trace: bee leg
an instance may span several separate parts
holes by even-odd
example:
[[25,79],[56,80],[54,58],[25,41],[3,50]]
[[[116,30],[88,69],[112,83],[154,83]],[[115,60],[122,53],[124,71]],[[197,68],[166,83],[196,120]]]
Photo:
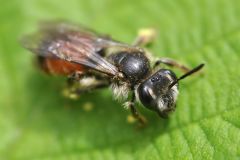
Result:
[[67,82],[68,86],[70,86],[74,85],[75,82],[80,80],[83,76],[83,72],[77,71],[72,74],[68,76]]
[[83,87],[83,88],[80,87],[75,90],[74,93],[79,95],[85,93],[93,91],[93,90],[105,88],[109,86],[109,83],[107,83],[103,81],[102,82],[98,82],[98,84],[87,87]]
[[137,37],[133,43],[134,46],[143,46],[143,47],[148,45],[153,42],[156,37],[157,33],[155,29],[153,28],[143,28],[145,29],[141,29],[138,31],[138,35]]
[[179,69],[183,72],[186,73],[190,71],[191,69],[184,65],[180,63],[179,63],[176,61],[172,59],[168,58],[160,58],[160,59],[156,61],[153,67],[154,68],[155,68],[161,64],[163,64],[167,65],[171,67],[175,67]]
[[135,106],[135,95],[134,92],[132,98],[130,102],[128,102],[128,107],[130,108],[132,115],[135,119],[137,119],[140,124],[140,127],[145,126],[147,122],[146,118],[138,112]]
[[62,93],[64,97],[72,99],[78,99],[79,95],[75,93],[76,88],[78,88],[78,81],[84,77],[82,76],[84,76],[82,72],[78,71],[77,71],[73,73],[68,76],[67,81],[67,86],[63,89]]
[[68,98],[73,99],[78,99],[81,94],[92,91],[93,90],[107,87],[109,86],[109,82],[101,79],[96,79],[96,77],[92,76],[86,76],[80,75],[82,76],[77,78],[79,79],[73,78],[73,81],[70,80],[70,84],[68,80],[68,86],[63,91],[63,95]]

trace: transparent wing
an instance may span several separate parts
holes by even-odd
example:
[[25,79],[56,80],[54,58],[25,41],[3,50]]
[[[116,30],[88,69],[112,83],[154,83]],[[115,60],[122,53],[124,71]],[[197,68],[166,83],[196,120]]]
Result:
[[52,22],[48,23],[44,23],[40,28],[39,32],[34,33],[34,34],[23,37],[22,42],[23,46],[33,52],[41,56],[46,57],[59,58],[71,62],[83,65],[103,73],[113,76],[117,74],[118,70],[115,66],[108,62],[104,57],[100,56],[97,52],[106,47],[111,46],[120,46],[124,44],[122,44],[104,37],[99,36],[95,33],[89,30],[72,24],[59,22]]

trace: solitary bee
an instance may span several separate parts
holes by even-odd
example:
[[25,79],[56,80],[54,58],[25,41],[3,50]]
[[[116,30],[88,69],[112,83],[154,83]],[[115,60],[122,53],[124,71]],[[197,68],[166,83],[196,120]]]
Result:
[[[69,95],[78,95],[92,90],[110,86],[115,98],[124,102],[125,106],[130,109],[132,114],[140,123],[144,124],[146,120],[137,110],[135,106],[135,102],[139,102],[145,107],[158,113],[161,117],[166,118],[170,112],[175,110],[176,106],[176,102],[178,95],[178,81],[200,70],[205,64],[201,64],[196,67],[191,69],[169,58],[165,58],[153,59],[148,52],[141,47],[149,43],[153,36],[152,32],[146,32],[140,35],[132,45],[127,44],[114,40],[107,36],[98,34],[91,30],[70,23],[58,22],[48,22],[43,24],[37,33],[25,36],[22,40],[23,46],[37,55],[38,61],[41,68],[47,73],[57,75],[63,75],[68,77]],[[178,78],[174,72],[168,69],[164,69],[161,65],[162,64],[177,68],[183,71],[185,74]]]

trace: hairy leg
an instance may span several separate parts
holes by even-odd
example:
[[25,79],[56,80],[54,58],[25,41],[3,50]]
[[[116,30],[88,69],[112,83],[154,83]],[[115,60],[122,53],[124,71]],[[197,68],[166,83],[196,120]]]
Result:
[[155,38],[157,33],[155,29],[151,28],[143,28],[145,29],[141,29],[138,31],[138,35],[137,37],[133,43],[134,46],[139,46],[144,47],[149,44],[153,42]]
[[132,99],[128,102],[126,102],[126,103],[127,106],[125,107],[129,108],[131,112],[133,117],[140,123],[140,126],[142,126],[146,125],[147,121],[145,117],[139,113],[140,112],[136,109],[135,104],[135,95],[133,92]]
[[156,61],[153,67],[154,68],[155,68],[161,64],[163,64],[167,65],[171,67],[174,67],[179,69],[183,72],[185,73],[190,71],[191,69],[184,65],[172,59],[168,58],[160,58],[160,59]]
[[83,78],[84,74],[84,73],[80,71],[77,71],[72,74],[68,76],[67,82],[68,86],[70,86],[74,85],[74,83],[78,81],[82,78]]
[[98,89],[105,88],[109,86],[109,82],[107,80],[96,78],[95,76],[91,75],[84,75],[81,73],[75,73],[71,75],[70,75],[67,81],[67,86],[63,91],[63,95],[66,97],[73,99],[77,99],[79,96],[81,94],[92,91],[93,90]]

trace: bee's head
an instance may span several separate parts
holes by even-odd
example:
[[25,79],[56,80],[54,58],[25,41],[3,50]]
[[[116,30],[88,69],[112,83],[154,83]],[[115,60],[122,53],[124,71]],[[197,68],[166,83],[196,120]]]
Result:
[[142,83],[139,86],[137,91],[140,102],[146,107],[151,110],[155,111],[162,117],[167,117],[168,113],[169,113],[175,109],[177,97],[178,95],[178,85],[177,83],[173,86],[170,89],[169,87],[172,83],[176,81],[177,79],[176,75],[171,71],[166,69],[160,69],[146,80]]
[[140,101],[145,107],[149,109],[157,112],[161,117],[166,118],[170,112],[175,110],[177,97],[178,95],[178,81],[188,76],[201,69],[204,65],[205,64],[200,64],[200,65],[193,69],[188,72],[179,78],[176,77],[175,72],[174,74],[171,70],[165,69],[161,69],[159,70],[148,78],[143,82],[141,83],[137,89],[137,94]]

